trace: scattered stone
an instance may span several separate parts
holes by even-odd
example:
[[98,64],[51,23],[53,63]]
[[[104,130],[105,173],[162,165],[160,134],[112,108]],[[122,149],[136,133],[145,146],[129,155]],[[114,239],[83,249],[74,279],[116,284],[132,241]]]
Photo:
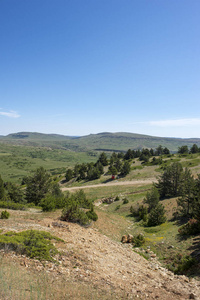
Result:
[[189,299],[196,299],[196,295],[193,293],[192,293],[189,295]]
[[173,249],[174,247],[175,246],[171,245],[167,248],[169,249]]
[[127,235],[123,235],[121,241],[123,243],[127,243],[128,239]]
[[52,222],[52,226],[55,227],[64,228],[68,230],[69,230],[69,225],[67,224],[65,224],[57,222]]
[[151,258],[156,258],[156,254],[154,252],[152,255],[151,253]]
[[133,239],[133,236],[129,234],[128,233],[127,239],[127,243],[132,243]]

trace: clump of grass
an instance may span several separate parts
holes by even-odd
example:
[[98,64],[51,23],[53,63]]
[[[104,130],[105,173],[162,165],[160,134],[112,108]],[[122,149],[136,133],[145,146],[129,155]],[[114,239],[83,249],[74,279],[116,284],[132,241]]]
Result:
[[123,204],[125,204],[129,203],[129,201],[126,197],[125,199],[124,197]]
[[134,247],[140,247],[145,243],[145,239],[143,234],[139,233],[139,234],[135,236],[132,238],[132,242]]
[[3,219],[8,219],[10,215],[8,211],[7,213],[6,209],[5,211],[2,211],[1,214],[0,218]]
[[18,253],[27,255],[31,258],[35,258],[41,260],[54,261],[53,257],[58,253],[58,251],[54,245],[52,244],[51,240],[64,241],[56,237],[51,235],[50,233],[44,231],[30,230],[26,230],[28,231],[24,231],[17,233],[18,232],[13,232],[11,231],[4,234],[0,235],[0,248],[6,248],[14,251]]

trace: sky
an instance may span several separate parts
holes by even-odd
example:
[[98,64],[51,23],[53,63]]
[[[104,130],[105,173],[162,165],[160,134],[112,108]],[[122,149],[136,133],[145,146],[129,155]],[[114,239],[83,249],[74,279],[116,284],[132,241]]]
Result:
[[101,132],[129,132],[163,137],[200,138],[200,0],[194,0],[27,0],[0,0],[0,135],[24,131],[81,136]]

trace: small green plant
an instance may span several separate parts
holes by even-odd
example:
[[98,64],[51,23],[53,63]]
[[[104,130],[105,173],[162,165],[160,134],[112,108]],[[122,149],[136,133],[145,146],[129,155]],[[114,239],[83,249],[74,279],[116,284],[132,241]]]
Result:
[[130,211],[133,217],[139,217],[139,220],[144,220],[142,221],[147,222],[148,216],[148,214],[147,207],[146,207],[143,205],[139,205],[139,207],[137,208],[133,208],[133,206],[130,207]]
[[11,250],[28,256],[31,258],[35,258],[40,260],[44,260],[53,261],[53,256],[58,253],[58,251],[55,246],[51,243],[51,240],[64,241],[56,237],[51,235],[50,233],[44,231],[30,230],[26,230],[28,231],[23,231],[18,233],[14,232],[8,232],[4,234],[0,235],[0,248],[5,248],[5,246]]
[[8,209],[19,210],[26,210],[27,206],[27,205],[22,204],[9,201],[8,202],[6,201],[0,201],[0,208]]
[[125,199],[124,197],[123,204],[125,204],[129,203],[129,201],[126,197]]
[[76,203],[72,203],[67,206],[67,207],[63,209],[61,217],[61,220],[75,223],[79,223],[81,225],[86,225],[90,223],[89,219],[87,215],[83,210],[83,209],[79,207]]
[[1,214],[1,219],[8,219],[10,215],[8,211],[7,213],[6,209],[5,211],[2,211]]
[[145,243],[145,239],[143,233],[142,235],[141,233],[137,235],[132,238],[132,242],[134,247],[140,247]]
[[87,211],[86,213],[87,217],[91,220],[96,221],[98,220],[98,216],[94,210],[92,206],[91,210]]
[[113,201],[119,201],[120,200],[119,196],[116,196],[115,200]]
[[172,271],[176,274],[177,274],[181,275],[186,273],[196,262],[196,260],[192,257],[188,255],[185,255],[185,256],[180,253],[178,253],[174,258],[172,263],[169,266],[168,264],[168,269]]
[[55,210],[56,207],[55,198],[54,196],[49,194],[50,195],[46,195],[46,197],[41,200],[40,205],[42,208],[42,209],[44,212],[51,211]]

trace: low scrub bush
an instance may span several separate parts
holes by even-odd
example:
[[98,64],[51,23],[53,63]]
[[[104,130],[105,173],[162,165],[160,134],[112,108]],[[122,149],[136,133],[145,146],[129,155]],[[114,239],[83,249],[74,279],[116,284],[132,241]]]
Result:
[[2,211],[1,214],[0,218],[3,219],[8,219],[10,215],[8,211],[7,213],[6,209],[5,211]]
[[67,207],[63,209],[61,217],[61,220],[70,222],[79,223],[81,225],[86,225],[90,223],[89,219],[86,213],[75,203],[70,203],[72,204],[67,205]]
[[146,207],[143,205],[139,205],[139,207],[137,208],[133,208],[133,206],[130,207],[130,211],[133,217],[138,217],[139,219],[140,220],[144,220],[142,221],[147,222],[148,216],[148,214],[147,207]]
[[[66,199],[65,207],[63,209],[61,217],[61,220],[71,222],[78,223],[81,225],[87,225],[90,223],[90,219],[96,221],[98,217],[94,211],[94,207],[91,201],[87,199],[83,191],[81,190],[77,192]],[[87,208],[91,209],[85,213],[85,209],[89,209]]]
[[145,243],[145,239],[143,233],[142,235],[141,233],[137,235],[132,238],[132,242],[134,247],[140,247]]
[[186,273],[196,262],[196,260],[192,257],[188,255],[185,256],[179,253],[178,253],[173,260],[173,261],[169,266],[168,264],[168,269],[172,271],[176,274],[183,275],[181,274],[186,274]]
[[123,204],[125,204],[129,203],[129,201],[126,197],[125,199],[124,197]]
[[0,201],[0,208],[8,209],[19,210],[26,210],[27,208],[27,206],[23,204],[21,204],[9,201],[8,202],[6,201]]
[[200,233],[200,222],[198,220],[194,219],[190,219],[187,223],[180,227],[178,231],[179,231],[179,234],[184,235],[194,235]]
[[10,247],[9,248],[10,250],[15,251],[18,253],[27,255],[31,258],[35,258],[40,260],[44,260],[53,261],[53,256],[58,253],[58,251],[55,246],[51,243],[51,240],[64,241],[56,237],[51,235],[50,233],[44,231],[30,230],[26,230],[28,231],[23,231],[18,233],[14,232],[8,232],[4,234],[0,235],[0,248]]
[[87,217],[91,220],[96,221],[98,220],[98,216],[94,210],[93,207],[92,209],[86,212]]
[[46,195],[46,197],[41,200],[40,205],[42,208],[42,209],[44,212],[51,211],[55,210],[56,206],[56,204],[55,197],[51,195]]

